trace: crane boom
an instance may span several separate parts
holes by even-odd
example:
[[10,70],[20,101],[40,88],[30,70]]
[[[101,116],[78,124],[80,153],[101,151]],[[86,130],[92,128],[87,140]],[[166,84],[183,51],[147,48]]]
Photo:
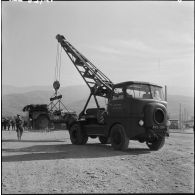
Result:
[[102,97],[109,98],[112,92],[113,82],[106,76],[94,65],[83,55],[74,47],[67,41],[63,35],[59,35],[59,33],[56,37],[56,38],[63,48],[70,59],[73,63],[76,68],[84,80],[87,85],[90,89],[91,93],[90,96],[98,96]]

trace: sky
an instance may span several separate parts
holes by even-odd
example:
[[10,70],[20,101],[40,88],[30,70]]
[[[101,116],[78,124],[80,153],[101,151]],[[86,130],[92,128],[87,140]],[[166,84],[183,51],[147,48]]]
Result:
[[[143,81],[155,83],[163,86],[167,85],[168,93],[189,96],[194,96],[194,7],[193,2],[161,1],[141,1],[137,2],[125,1],[84,1],[80,2],[72,1],[66,1],[62,2],[45,2],[39,3],[17,2],[2,2],[2,70],[2,85],[25,86],[45,86],[52,85],[55,79],[55,72],[57,48],[57,41],[55,37],[58,33],[64,35],[67,40],[83,54],[114,83],[133,80],[138,81]],[[60,83],[62,87],[73,85],[85,85],[85,83],[64,51],[62,51],[61,56]]]

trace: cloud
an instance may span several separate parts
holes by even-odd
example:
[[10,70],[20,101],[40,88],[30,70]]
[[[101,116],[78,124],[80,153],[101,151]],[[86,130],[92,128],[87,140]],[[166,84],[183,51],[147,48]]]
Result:
[[151,45],[147,40],[144,41],[136,39],[114,39],[104,42],[104,45],[99,45],[97,42],[96,46],[92,46],[91,48],[99,52],[108,54],[112,55],[114,54],[119,56],[127,56],[145,58],[158,58],[160,57],[166,59],[166,60],[171,59],[178,58],[182,59],[183,58],[187,58],[194,55],[194,46],[193,48],[194,41],[190,38],[189,34],[175,35],[174,37],[174,33],[169,31],[165,31],[160,39],[162,40],[160,43]]
[[123,52],[118,49],[112,48],[114,47],[104,46],[98,46],[96,47],[91,47],[94,49],[100,52],[106,53],[109,54],[116,54],[121,55],[122,53]]

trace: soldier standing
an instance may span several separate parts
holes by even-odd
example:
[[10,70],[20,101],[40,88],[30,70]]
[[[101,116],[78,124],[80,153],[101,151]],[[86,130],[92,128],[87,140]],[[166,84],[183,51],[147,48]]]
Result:
[[19,114],[18,113],[16,120],[16,129],[18,141],[19,139],[20,141],[23,133],[22,120]]
[[3,131],[4,125],[4,118],[2,118],[1,123],[1,128]]
[[8,118],[7,122],[8,132],[10,130],[11,122]]
[[12,130],[15,130],[15,123],[14,119],[12,120],[11,121]]
[[4,126],[4,130],[6,130],[7,123],[7,119],[5,117],[3,125]]

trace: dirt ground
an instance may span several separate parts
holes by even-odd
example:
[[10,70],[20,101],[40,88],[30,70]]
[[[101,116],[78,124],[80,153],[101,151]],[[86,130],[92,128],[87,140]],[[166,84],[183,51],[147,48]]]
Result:
[[101,145],[98,139],[89,139],[87,145],[80,146],[72,145],[69,139],[69,135],[67,131],[40,132],[24,132],[21,142],[16,140],[16,132],[12,132],[2,131],[2,194],[39,193],[131,193],[194,193],[194,134],[191,129],[185,133],[171,133],[169,138],[166,139],[165,147],[158,151],[150,151],[147,147],[145,143],[141,143],[134,141],[130,141],[129,147],[127,151],[114,151],[110,145]]

